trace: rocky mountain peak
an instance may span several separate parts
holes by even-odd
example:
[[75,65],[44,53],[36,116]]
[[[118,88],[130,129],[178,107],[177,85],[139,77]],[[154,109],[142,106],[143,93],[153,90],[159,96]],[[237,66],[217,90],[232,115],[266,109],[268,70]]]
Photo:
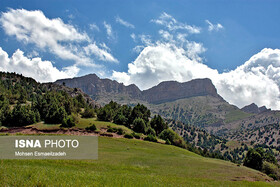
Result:
[[241,109],[243,111],[249,113],[258,114],[263,112],[270,111],[270,109],[267,109],[265,106],[259,107],[254,103],[251,104],[246,106]]
[[190,98],[188,97],[203,96],[210,95],[216,97],[220,97],[217,93],[217,91],[213,84],[211,80],[206,78],[207,79],[195,79],[188,82],[181,83],[176,81],[169,81],[163,82],[147,90],[143,90],[143,98],[149,102],[152,103],[160,103],[177,100],[177,99]]

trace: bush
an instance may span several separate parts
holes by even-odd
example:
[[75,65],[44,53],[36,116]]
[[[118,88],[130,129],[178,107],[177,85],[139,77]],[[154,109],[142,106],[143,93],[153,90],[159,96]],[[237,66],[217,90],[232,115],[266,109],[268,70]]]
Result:
[[165,143],[165,144],[170,145],[171,145],[171,143],[169,139],[167,139]]
[[265,161],[263,164],[262,172],[266,173],[269,176],[275,180],[280,179],[280,170],[277,165]]
[[257,150],[251,148],[247,153],[245,158],[244,161],[244,166],[246,166],[254,169],[261,170],[262,168],[263,163],[263,159],[260,153],[256,151]]
[[277,180],[277,176],[274,174],[268,174],[270,175],[267,175],[275,180]]
[[141,138],[141,134],[133,132],[132,135],[135,137],[133,138],[140,139]]
[[133,122],[133,123],[132,127],[133,125],[133,129],[135,132],[144,133],[145,133],[146,125],[143,119],[139,118],[136,118]]
[[150,135],[156,136],[156,132],[155,131],[152,127],[148,127],[145,132],[146,132],[147,135],[152,134]]
[[96,126],[94,125],[96,124],[91,124],[91,126],[84,128],[89,131],[93,131],[97,130]]
[[125,133],[124,138],[133,139],[133,135],[131,134],[126,134]]
[[159,139],[160,138],[164,140],[169,140],[171,144],[174,144],[176,139],[179,139],[179,137],[173,130],[169,129],[167,129],[163,130],[159,135]]
[[75,126],[75,122],[73,117],[71,116],[66,116],[68,117],[63,119],[65,120],[63,120],[61,125],[59,126],[61,127],[70,128],[74,126]]
[[143,139],[146,141],[157,142],[157,138],[154,136],[149,134],[148,136]]
[[122,128],[118,128],[117,131],[118,136],[119,135],[123,135],[124,134],[124,130]]
[[115,133],[117,130],[116,128],[111,128],[111,127],[107,129],[107,132]]
[[87,107],[86,107],[85,111],[81,114],[82,118],[91,118],[95,117],[95,113],[94,109]]

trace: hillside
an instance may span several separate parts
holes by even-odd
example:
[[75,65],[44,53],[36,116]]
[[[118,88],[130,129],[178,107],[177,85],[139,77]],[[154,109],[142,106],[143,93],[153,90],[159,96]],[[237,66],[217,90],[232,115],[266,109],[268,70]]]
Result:
[[[70,160],[1,160],[0,171],[0,186],[46,186],[50,184],[58,186],[148,186],[243,186],[274,186],[279,184],[276,182],[272,182],[270,178],[259,172],[242,166],[239,167],[235,164],[224,161],[202,157],[183,149],[168,145],[164,145],[136,140],[119,139],[99,137],[99,156],[98,160],[84,160],[80,161]],[[25,181],[24,185],[21,181]]]

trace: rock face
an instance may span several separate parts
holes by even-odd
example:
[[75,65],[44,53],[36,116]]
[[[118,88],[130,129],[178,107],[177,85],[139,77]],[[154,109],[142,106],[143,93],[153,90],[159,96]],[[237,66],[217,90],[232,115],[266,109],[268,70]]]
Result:
[[246,106],[241,109],[243,111],[249,113],[258,114],[263,112],[270,111],[270,109],[267,109],[265,106],[259,107],[254,103],[251,104]]
[[210,79],[197,79],[189,81],[190,82],[181,83],[174,81],[169,81],[163,82],[147,90],[141,91],[136,85],[132,85],[126,86],[121,83],[108,79],[100,79],[96,74],[91,74],[86,76],[69,79],[65,79],[56,81],[56,83],[61,84],[65,83],[66,86],[74,88],[80,88],[94,99],[97,99],[105,95],[119,94],[128,96],[131,98],[146,101],[150,103],[157,104],[170,101],[174,101],[180,99],[198,96],[203,96],[210,95],[222,99],[217,93],[217,91]]
[[83,90],[86,93],[94,98],[95,97],[104,94],[121,94],[128,95],[133,97],[138,98],[140,97],[141,93],[140,89],[135,85],[134,84],[132,85],[126,86],[121,83],[116,82],[118,81],[113,81],[109,79],[100,79],[97,75],[93,74],[88,75],[71,79],[66,79],[58,80],[54,83],[62,84],[65,83],[66,86],[74,88],[79,88]]
[[175,81],[171,81],[163,82],[158,85],[151,88],[147,90],[144,90],[142,94],[142,98],[150,103],[157,104],[176,100],[186,98],[198,96],[203,96],[210,95],[216,97],[220,97],[217,93],[217,91],[210,79],[196,79],[188,82],[182,83],[177,82]]

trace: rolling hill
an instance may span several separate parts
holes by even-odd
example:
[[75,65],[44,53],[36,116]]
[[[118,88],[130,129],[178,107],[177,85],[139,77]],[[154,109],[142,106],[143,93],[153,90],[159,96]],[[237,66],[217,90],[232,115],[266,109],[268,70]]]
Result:
[[280,184],[277,182],[273,182],[272,179],[257,171],[225,161],[201,157],[189,151],[173,146],[135,140],[99,137],[99,156],[98,160],[7,160],[1,160],[0,171],[0,186],[46,186],[50,185],[61,186],[275,186]]

